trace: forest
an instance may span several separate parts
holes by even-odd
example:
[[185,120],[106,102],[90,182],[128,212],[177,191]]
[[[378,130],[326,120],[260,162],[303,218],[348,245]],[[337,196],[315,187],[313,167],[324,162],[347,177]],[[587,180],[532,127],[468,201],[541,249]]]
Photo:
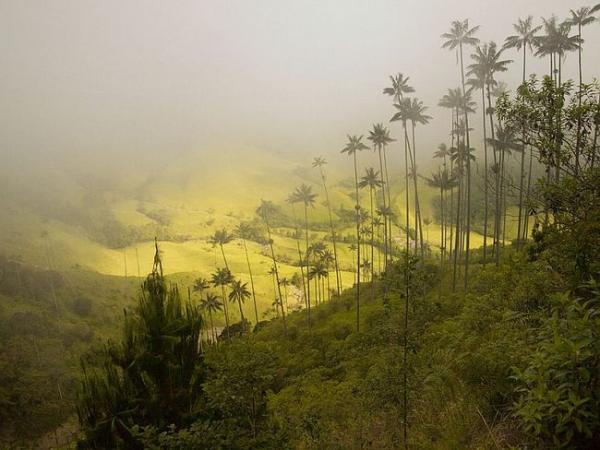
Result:
[[[487,41],[485,27],[465,18],[447,21],[446,29],[423,31],[434,36],[439,51],[451,56],[449,67],[398,68],[400,72],[375,74],[380,86],[374,95],[388,114],[336,138],[337,150],[289,155],[259,153],[211,155],[212,165],[188,158],[119,184],[99,176],[69,181],[48,171],[50,190],[3,179],[0,253],[0,448],[112,449],[600,449],[600,94],[597,32],[600,21],[600,4],[571,9],[560,16],[544,10],[503,25],[503,40]],[[437,105],[425,104],[432,88],[419,82],[418,71],[441,71],[448,87],[436,93]],[[433,134],[446,137],[433,150],[429,143]]]

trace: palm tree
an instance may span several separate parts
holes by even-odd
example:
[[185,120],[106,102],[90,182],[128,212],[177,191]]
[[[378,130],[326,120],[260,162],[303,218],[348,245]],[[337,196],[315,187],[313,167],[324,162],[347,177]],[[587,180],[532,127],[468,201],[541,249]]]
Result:
[[443,266],[445,254],[445,243],[446,239],[445,234],[445,216],[444,207],[445,201],[444,196],[444,192],[452,189],[458,184],[456,179],[446,167],[439,169],[437,173],[433,173],[431,178],[426,178],[427,183],[431,187],[439,190],[441,210],[440,245],[441,252],[440,259],[440,296],[441,296],[443,280]]
[[327,187],[326,178],[323,166],[327,164],[327,161],[322,157],[315,157],[313,161],[312,166],[319,169],[326,199],[332,240],[334,261],[336,277],[336,287],[338,298],[341,294],[342,285],[337,256],[336,233],[333,222],[330,199]]
[[[374,124],[372,132],[370,130],[368,139],[373,143],[373,147],[376,151],[377,149],[380,168],[382,200],[382,205],[384,209],[387,207],[387,203],[391,203],[389,196],[389,188],[390,190],[389,179],[387,169],[387,164],[383,164],[386,159],[385,154],[386,146],[396,140],[390,137],[388,129],[381,124]],[[384,216],[384,220],[383,224],[384,228],[384,271],[387,266],[388,256],[388,224],[387,217]],[[386,185],[388,190],[388,196],[386,199]],[[384,178],[384,172],[385,174],[385,181]]]
[[406,123],[410,118],[410,110],[412,103],[410,99],[406,98],[402,98],[399,102],[394,104],[394,107],[398,110],[389,121],[401,121],[404,132],[404,144],[405,166],[405,191],[406,213],[406,250],[409,251],[410,245],[410,220],[409,216],[410,212],[409,193],[409,160],[408,155],[410,151],[409,147],[410,145],[408,138]]
[[231,283],[231,290],[229,294],[229,300],[233,302],[237,302],[239,307],[241,322],[244,323],[245,319],[243,314],[242,305],[246,299],[250,298],[251,294],[247,287],[247,283],[242,283],[241,280],[236,280]]
[[409,85],[409,77],[405,77],[402,73],[398,73],[397,75],[389,77],[392,84],[391,87],[387,87],[383,89],[383,93],[392,96],[394,102],[398,103],[405,93],[410,93],[414,92],[414,88]]
[[[466,97],[465,80],[465,74],[463,60],[463,47],[466,45],[476,45],[479,40],[474,35],[477,31],[479,27],[469,28],[469,24],[468,19],[461,21],[453,21],[450,32],[442,35],[445,40],[442,47],[452,50],[457,49],[460,59],[460,72],[463,97]],[[464,286],[465,292],[468,284],[469,255],[470,253],[470,220],[471,216],[470,211],[471,176],[470,163],[470,158],[466,158],[467,191],[466,189],[467,198],[466,213],[467,217],[466,230],[465,274]],[[468,115],[466,108],[464,109],[464,118],[466,129],[466,148],[470,148],[470,141]]]
[[254,282],[253,275],[251,268],[247,246],[246,240],[252,237],[254,231],[250,223],[246,222],[241,222],[236,229],[236,234],[242,241],[245,253],[247,264],[250,280],[255,315],[256,325],[259,321],[256,298]]
[[499,163],[495,168],[497,178],[501,180],[501,184],[497,184],[497,188],[500,192],[496,193],[497,197],[496,207],[496,217],[495,221],[498,223],[498,227],[496,239],[496,265],[499,265],[499,259],[500,247],[499,243],[500,239],[500,221],[502,210],[506,209],[505,201],[502,196],[504,181],[504,162],[506,154],[510,154],[512,150],[522,152],[523,148],[515,136],[515,131],[509,128],[498,126],[496,128],[496,137],[488,140],[494,147],[499,154]]
[[424,246],[422,228],[420,207],[418,193],[417,173],[416,154],[415,128],[417,123],[420,124],[428,124],[431,117],[425,114],[426,108],[421,101],[413,98],[411,104],[409,111],[409,117],[412,127],[412,150],[411,163],[413,174],[412,180],[413,179],[415,195],[415,204],[416,224],[418,224],[419,238],[420,238],[421,258],[424,259]]
[[360,329],[360,250],[360,209],[359,186],[358,177],[357,156],[357,152],[369,149],[362,141],[363,136],[348,135],[348,141],[345,147],[341,151],[341,153],[345,153],[352,157],[353,159],[355,182],[356,206],[355,204],[356,214],[357,251],[357,272],[356,297],[357,323],[357,333]]
[[296,198],[293,192],[287,197],[286,202],[291,204],[294,221],[295,231],[295,237],[298,255],[298,262],[300,267],[303,292],[303,297],[306,307],[307,305],[307,292],[305,278],[304,269],[303,264],[304,264],[303,260],[304,258],[301,251],[300,246],[299,236],[301,235],[299,228],[298,222],[294,205],[296,202]]
[[[487,218],[488,198],[487,193],[488,189],[487,132],[485,113],[489,114],[490,126],[492,134],[492,139],[494,138],[493,109],[491,101],[492,91],[492,87],[497,85],[494,75],[499,72],[503,72],[507,71],[507,65],[513,61],[500,59],[503,50],[498,51],[497,46],[493,41],[476,47],[475,51],[471,56],[474,61],[468,68],[467,74],[475,77],[471,80],[471,85],[476,88],[480,88],[482,92],[482,104],[484,132],[484,161],[485,171],[484,175],[485,193],[485,213],[486,217],[484,235],[484,265],[487,257]],[[486,112],[485,103],[484,88],[487,94],[488,107]],[[496,149],[493,153],[495,165],[497,162]],[[494,228],[495,234],[498,229],[498,224],[494,223]],[[497,189],[496,196],[500,195],[499,189]],[[499,181],[497,177],[496,181],[497,185]]]
[[[257,208],[256,212],[263,220],[265,224],[267,230],[267,234],[270,251],[278,289],[279,299],[281,299],[281,291],[279,285],[279,273],[276,259],[274,250],[273,241],[271,234],[271,230],[269,220],[271,214],[277,210],[271,201],[261,200],[261,205]],[[282,312],[282,316],[284,328],[284,332],[287,336],[287,325],[285,313],[283,309],[283,305],[281,305]]]
[[582,27],[586,26],[598,20],[594,15],[596,12],[600,11],[600,4],[593,7],[582,7],[577,10],[570,10],[571,17],[567,20],[570,25],[577,26],[578,32],[577,37],[579,42],[578,49],[579,84],[582,85],[582,46],[583,42],[582,33]]
[[288,287],[291,284],[287,277],[282,277],[280,281],[280,285],[284,287],[285,309],[286,308],[287,313],[289,314],[288,297]]
[[223,310],[223,306],[216,295],[212,293],[207,293],[206,298],[202,299],[200,303],[200,308],[208,312],[211,328],[213,341],[216,343],[217,341],[217,337],[213,319],[213,314]]
[[[335,262],[335,260],[334,256],[329,249],[325,249],[322,253],[321,258],[321,260],[325,266],[325,267],[328,271],[331,266],[331,264]],[[327,287],[328,299],[326,300],[329,300],[329,295],[331,291],[330,287],[329,274],[328,272],[326,278],[327,280]]]
[[[222,298],[225,299],[227,298],[226,291],[226,287],[232,282],[233,278],[231,272],[226,268],[217,268],[216,272],[212,274],[211,283],[216,287],[220,287],[222,292]],[[230,339],[229,318],[229,314],[226,302],[224,300],[223,304],[224,308],[224,312],[226,324],[227,337]]]
[[224,245],[230,242],[234,239],[233,235],[229,233],[224,229],[215,231],[215,232],[208,241],[214,246],[219,246],[221,251],[224,263],[226,268],[229,269],[226,257],[224,251]]
[[[308,254],[309,254],[309,238],[308,215],[308,208],[314,206],[317,195],[312,192],[312,187],[305,184],[303,184],[296,188],[291,197],[293,203],[302,203],[304,207],[305,231],[305,254],[307,269],[307,276],[310,266]],[[307,281],[307,302],[310,310],[311,293],[310,292],[310,283]]]
[[[462,252],[462,238],[461,231],[464,235],[468,230],[462,232],[461,223],[461,204],[463,195],[462,182],[464,175],[464,170],[467,163],[475,159],[474,155],[472,153],[474,149],[472,148],[467,148],[464,142],[458,142],[458,147],[452,148],[451,161],[455,164],[458,177],[458,192],[456,218],[456,228],[454,250],[453,286],[452,288],[454,293],[456,286],[458,271],[458,256],[459,252]],[[464,123],[459,125],[459,131],[464,127]],[[465,276],[467,275],[465,271]]]
[[198,292],[200,296],[204,293],[203,292],[210,288],[210,282],[204,278],[200,277],[194,281],[193,290],[194,292]]
[[[533,46],[536,40],[536,33],[542,28],[539,26],[533,27],[533,17],[529,16],[525,19],[520,19],[512,26],[518,34],[507,37],[503,48],[515,48],[518,50],[523,50],[523,62],[522,83],[524,84],[526,80],[526,74],[527,50],[533,53]],[[521,239],[525,238],[527,234],[527,229],[528,215],[523,213],[523,200],[525,169],[525,150],[521,154],[521,167],[520,178],[519,201],[517,244],[519,248],[521,244]],[[530,153],[529,178],[526,195],[529,200],[530,190],[530,186],[531,170],[533,155],[532,149]]]
[[[583,7],[577,10],[570,10],[571,16],[567,21],[570,25],[577,26],[578,32],[577,36],[578,40],[578,57],[579,79],[579,88],[581,89],[583,84],[582,79],[582,47],[584,41],[582,37],[582,27],[591,24],[597,20],[594,15],[600,8],[600,4],[593,7]],[[581,128],[582,124],[580,118],[578,121],[576,149],[575,153],[575,176],[577,176],[579,168],[579,156],[581,152]],[[579,95],[578,102],[579,107],[581,107],[581,95]]]
[[371,295],[373,301],[374,299],[374,244],[373,240],[374,238],[374,207],[373,203],[374,191],[383,185],[379,178],[379,172],[377,172],[372,168],[368,168],[359,183],[359,188],[368,188],[370,197],[370,212],[371,222],[370,235],[371,257]]
[[543,19],[544,35],[537,37],[535,44],[537,48],[536,52],[536,56],[550,56],[550,70],[554,80],[557,85],[562,85],[562,61],[567,52],[574,51],[579,48],[580,40],[579,35],[570,36],[570,32],[572,25],[571,21],[567,21],[559,23],[557,17],[553,15],[548,19]]

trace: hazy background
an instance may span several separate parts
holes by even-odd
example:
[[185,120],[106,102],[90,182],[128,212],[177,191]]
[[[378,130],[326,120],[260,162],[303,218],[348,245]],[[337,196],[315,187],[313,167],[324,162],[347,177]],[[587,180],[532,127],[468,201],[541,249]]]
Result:
[[[99,172],[164,163],[177,155],[257,148],[270,152],[290,152],[308,155],[337,151],[343,146],[346,133],[366,133],[373,122],[387,122],[393,111],[388,97],[381,95],[391,73],[402,72],[410,76],[417,95],[428,105],[435,120],[420,135],[420,153],[425,160],[441,140],[447,140],[448,113],[434,106],[447,89],[459,85],[455,54],[441,49],[441,35],[454,19],[469,18],[472,25],[482,25],[478,37],[502,43],[518,17],[557,14],[562,20],[570,9],[591,4],[587,1],[531,0],[478,1],[322,0],[285,1],[277,0],[181,0],[177,1],[67,0],[0,0],[0,164],[14,173],[31,165],[67,167],[76,172]],[[599,42],[600,26],[594,24],[584,29],[585,40],[596,43],[585,46],[584,74],[590,76],[600,62]],[[513,88],[521,78],[520,58],[512,51],[506,54],[518,62],[505,79]],[[564,78],[576,77],[576,54],[568,55]],[[530,70],[546,71],[546,61],[531,60]],[[398,124],[391,126],[397,136]]]

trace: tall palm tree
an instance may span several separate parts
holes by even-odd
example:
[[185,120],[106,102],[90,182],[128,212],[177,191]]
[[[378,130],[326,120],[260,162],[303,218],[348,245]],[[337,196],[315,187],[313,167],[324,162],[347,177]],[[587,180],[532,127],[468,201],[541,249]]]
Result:
[[242,241],[245,253],[250,280],[253,303],[255,315],[256,324],[258,324],[259,320],[256,298],[254,282],[253,275],[250,263],[246,240],[252,237],[254,231],[250,223],[246,222],[241,222],[237,227],[235,232],[238,238],[240,238]]
[[[321,260],[325,266],[326,270],[328,271],[331,266],[335,261],[334,256],[329,249],[325,249],[322,253],[321,258]],[[327,283],[327,290],[328,296],[327,300],[331,299],[330,298],[330,296],[331,288],[330,290],[329,272],[328,272],[326,277]]]
[[216,329],[214,325],[213,314],[222,311],[223,306],[219,299],[215,294],[211,293],[207,293],[206,297],[200,301],[200,308],[208,312],[211,327],[213,342],[217,343],[217,338]]
[[478,89],[481,91],[481,98],[482,102],[481,106],[482,116],[482,120],[484,155],[484,219],[483,242],[483,265],[485,266],[487,259],[488,215],[489,198],[488,194],[489,190],[488,181],[488,160],[486,115],[485,96],[485,92],[488,81],[488,73],[484,68],[478,67],[478,68],[470,70],[469,73],[472,77],[467,80],[470,91]]
[[[513,60],[505,60],[501,59],[503,49],[498,50],[496,43],[491,42],[476,47],[475,52],[471,55],[473,62],[468,68],[470,74],[481,74],[485,79],[485,83],[488,102],[488,108],[487,113],[489,114],[490,126],[492,137],[487,143],[495,142],[495,129],[493,121],[493,109],[491,101],[492,92],[492,88],[496,85],[495,74],[507,71],[508,66]],[[496,205],[498,208],[502,192],[502,182],[501,177],[496,176]],[[494,225],[494,241],[496,244],[499,240],[499,235],[500,225],[495,220]],[[500,157],[497,147],[493,147],[494,164],[498,164]],[[499,163],[503,171],[503,160]],[[500,175],[502,171],[495,174]],[[495,218],[499,218],[496,213]]]
[[[211,281],[214,287],[221,287],[222,296],[223,300],[227,299],[226,291],[226,287],[232,282],[233,278],[231,272],[226,268],[217,268],[216,272],[212,274]],[[227,304],[225,301],[223,301],[224,313],[225,317],[226,325],[226,330],[228,339],[230,339],[230,333],[229,314]]]
[[210,288],[210,282],[204,278],[200,277],[194,281],[193,290],[193,291],[198,293],[201,297],[203,293],[203,292]]
[[231,290],[229,294],[229,300],[238,303],[241,320],[242,323],[244,323],[245,319],[243,314],[242,305],[247,299],[251,297],[251,294],[247,287],[247,283],[242,283],[241,280],[236,280],[231,283]]
[[576,10],[571,9],[570,11],[571,17],[566,21],[571,25],[576,26],[578,30],[577,36],[578,40],[578,56],[579,78],[579,84],[582,85],[582,46],[583,42],[582,33],[582,28],[598,20],[594,14],[600,10],[600,4],[593,7],[582,7]]
[[298,262],[300,267],[303,292],[303,299],[307,308],[307,291],[305,279],[304,268],[304,257],[300,248],[300,239],[301,233],[299,227],[295,209],[294,207],[296,200],[294,193],[290,193],[285,201],[291,205],[294,221],[295,231],[294,231],[298,256]]
[[499,162],[495,167],[496,177],[503,181],[496,187],[501,191],[497,197],[501,199],[496,204],[496,218],[495,220],[498,224],[496,250],[496,265],[499,265],[500,251],[500,247],[499,243],[500,239],[501,218],[504,213],[502,211],[506,209],[505,201],[502,195],[503,189],[504,167],[504,161],[507,154],[509,155],[512,151],[523,151],[522,144],[519,143],[514,130],[497,125],[496,129],[495,138],[489,138],[488,142],[493,145],[496,150],[499,154],[498,156]]
[[330,200],[327,185],[325,173],[323,167],[328,162],[322,157],[315,157],[313,161],[312,166],[319,169],[327,204],[330,229],[332,240],[335,272],[336,276],[336,289],[338,297],[341,295],[341,290],[342,286],[337,254],[336,233],[334,226]]
[[419,234],[421,254],[421,258],[424,259],[424,244],[422,228],[422,221],[418,194],[416,150],[415,129],[416,125],[420,124],[424,125],[429,123],[431,116],[425,114],[427,107],[424,106],[422,102],[414,98],[411,100],[411,106],[409,110],[409,117],[412,127],[412,151],[411,162],[413,174],[412,179],[413,179],[415,195],[415,210]]
[[220,230],[216,230],[209,240],[209,242],[214,246],[219,246],[220,248],[224,263],[226,268],[229,269],[228,263],[225,254],[224,249],[224,245],[234,240],[234,236],[225,229]]
[[[308,208],[314,206],[317,195],[312,192],[312,187],[305,184],[302,184],[294,190],[292,197],[292,201],[296,203],[302,203],[304,207],[305,231],[305,255],[307,267],[307,276],[310,264],[309,261],[309,236],[308,213]],[[307,286],[307,302],[310,309],[311,296],[310,284],[308,281]]]
[[[567,21],[570,25],[577,26],[578,32],[577,36],[578,40],[578,57],[579,79],[579,87],[581,91],[583,83],[582,78],[582,49],[584,41],[582,37],[582,28],[596,21],[597,20],[594,15],[600,8],[600,4],[593,7],[583,7],[577,10],[570,10],[571,16]],[[579,156],[581,153],[581,128],[582,124],[579,118],[577,128],[577,140],[575,152],[575,176],[577,176],[579,169]],[[581,94],[578,97],[578,104],[581,108]]]
[[389,95],[393,98],[393,102],[398,103],[402,97],[406,94],[414,92],[414,88],[409,85],[409,77],[405,77],[401,72],[396,75],[390,76],[391,86],[383,89],[383,93]]
[[[503,48],[515,48],[518,50],[523,50],[523,60],[522,83],[524,84],[526,80],[527,49],[533,53],[533,47],[537,38],[536,35],[542,26],[533,26],[533,17],[529,16],[525,19],[519,19],[517,23],[512,26],[517,34],[506,38]],[[518,248],[521,246],[521,240],[526,238],[528,225],[528,215],[524,214],[523,205],[524,182],[525,176],[525,150],[521,154],[521,167],[520,178],[519,203],[517,241]],[[531,170],[533,155],[533,149],[530,152],[530,158],[528,182],[525,199],[529,199],[530,193],[530,188]]]
[[358,184],[360,188],[369,188],[370,204],[370,215],[371,221],[370,234],[371,260],[371,285],[372,301],[374,298],[374,206],[373,201],[374,195],[374,191],[383,185],[379,177],[380,174],[372,168],[368,168]]
[[[452,284],[453,293],[456,289],[456,287],[458,272],[458,255],[462,250],[461,219],[461,205],[463,197],[463,189],[461,189],[461,181],[464,177],[465,168],[468,162],[473,161],[475,158],[473,154],[473,148],[468,148],[463,141],[458,142],[458,146],[452,149],[451,160],[456,165],[456,172],[458,176],[458,188],[456,219],[456,228],[454,249],[453,286]],[[463,128],[465,124],[459,124],[459,129]]]
[[537,48],[536,52],[536,56],[549,56],[550,60],[550,67],[551,75],[558,86],[562,85],[562,61],[568,52],[578,50],[580,39],[578,35],[570,36],[570,32],[572,25],[571,21],[558,22],[557,17],[553,15],[548,19],[543,18],[543,24],[544,34],[536,38],[535,44]]
[[457,180],[445,166],[443,169],[439,169],[437,173],[432,174],[431,178],[426,178],[428,185],[433,188],[439,190],[441,207],[440,246],[441,253],[440,258],[440,298],[441,296],[443,281],[443,267],[445,256],[445,215],[444,206],[445,202],[444,193],[449,190],[453,189],[457,184]]
[[[442,35],[445,41],[441,47],[453,50],[457,50],[460,58],[460,72],[463,97],[466,97],[465,79],[465,75],[463,59],[463,47],[468,45],[472,46],[477,44],[479,40],[474,36],[478,29],[478,26],[470,28],[468,19],[461,21],[453,21],[449,32]],[[469,257],[470,253],[470,220],[471,216],[470,211],[471,177],[470,162],[470,158],[466,158],[466,165],[467,187],[466,191],[467,197],[466,214],[467,218],[466,229],[465,275],[464,284],[465,292],[468,284]],[[464,119],[466,127],[466,143],[465,141],[466,148],[470,148],[470,141],[468,115],[466,108],[464,109]]]
[[410,110],[412,106],[412,101],[408,98],[402,98],[398,103],[393,104],[397,111],[389,121],[401,121],[404,133],[404,145],[405,167],[405,192],[406,214],[406,250],[409,251],[410,245],[410,218],[409,183],[409,160],[410,144],[407,132],[407,123],[410,118]]
[[[390,137],[388,129],[379,123],[373,125],[373,130],[369,132],[368,138],[373,144],[373,148],[378,152],[378,156],[380,168],[382,200],[382,207],[386,209],[389,198],[389,180],[386,163],[384,166],[386,146],[396,140]],[[384,227],[384,270],[387,266],[388,256],[388,247],[389,243],[388,238],[388,224],[387,217],[383,215],[384,219],[383,225]],[[388,190],[388,197],[386,197],[386,185]]]
[[369,148],[361,141],[364,136],[348,135],[348,141],[345,147],[340,151],[353,158],[355,182],[356,206],[355,204],[356,215],[357,252],[357,271],[356,296],[357,324],[357,333],[360,329],[360,244],[361,240],[360,231],[360,222],[361,224],[360,209],[359,187],[358,176],[357,153]]
[[[261,203],[256,212],[264,221],[267,231],[268,242],[277,284],[279,299],[281,299],[281,290],[279,286],[279,274],[277,262],[275,255],[272,236],[271,233],[270,220],[270,216],[277,210],[271,201],[261,200]],[[284,332],[287,336],[287,326],[286,317],[282,304],[281,306],[283,323],[284,327]]]
[[284,291],[285,305],[286,311],[289,315],[288,296],[288,287],[291,283],[289,279],[285,277],[282,277],[280,281],[280,286],[284,286]]

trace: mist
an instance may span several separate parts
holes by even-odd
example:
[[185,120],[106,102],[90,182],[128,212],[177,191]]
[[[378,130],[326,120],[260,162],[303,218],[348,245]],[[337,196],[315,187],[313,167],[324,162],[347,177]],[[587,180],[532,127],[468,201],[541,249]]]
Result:
[[[0,52],[3,70],[0,74],[0,99],[5,106],[0,117],[0,141],[3,165],[23,161],[92,171],[163,165],[181,154],[235,151],[253,147],[268,152],[286,152],[305,159],[321,153],[335,154],[342,148],[346,134],[365,134],[373,122],[387,123],[391,115],[390,99],[381,94],[389,75],[401,72],[409,76],[418,96],[428,107],[433,119],[422,139],[420,158],[427,160],[439,143],[447,140],[448,113],[435,106],[445,90],[459,85],[455,53],[441,50],[440,35],[446,30],[449,18],[469,18],[471,24],[480,25],[480,40],[502,42],[515,18],[546,11],[562,15],[584,3],[557,1],[457,2],[435,1],[291,1],[181,1],[176,6],[160,1],[63,1],[43,2],[27,0],[0,4]],[[599,62],[598,43],[599,27],[587,27],[584,72],[591,75]],[[499,77],[513,89],[520,81],[518,70]],[[531,59],[531,74],[545,68],[545,61]],[[565,79],[576,77],[576,64],[565,64]],[[506,56],[520,63],[518,52],[508,51]],[[574,62],[576,55],[569,55],[568,60]]]

